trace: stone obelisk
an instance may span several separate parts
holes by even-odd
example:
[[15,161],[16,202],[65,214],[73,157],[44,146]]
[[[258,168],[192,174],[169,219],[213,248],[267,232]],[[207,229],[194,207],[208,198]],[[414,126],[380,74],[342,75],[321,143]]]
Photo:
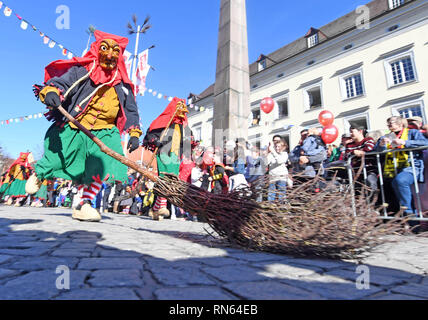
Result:
[[216,71],[216,78],[214,90],[213,140],[214,146],[222,146],[225,140],[234,140],[238,138],[248,139],[248,119],[250,111],[250,90],[248,48],[246,12],[246,5],[245,0],[219,0],[221,1]]

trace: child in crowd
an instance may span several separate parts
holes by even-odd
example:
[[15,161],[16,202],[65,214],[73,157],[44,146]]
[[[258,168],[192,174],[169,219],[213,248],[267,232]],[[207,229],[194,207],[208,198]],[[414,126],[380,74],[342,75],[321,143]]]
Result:
[[275,201],[277,200],[281,202],[285,200],[288,175],[287,163],[288,161],[288,153],[286,152],[287,146],[285,141],[282,140],[273,146],[269,143],[269,152],[267,160],[269,171],[269,186],[268,201]]
[[215,153],[213,158],[214,164],[211,166],[210,171],[210,176],[208,179],[211,183],[211,192],[216,194],[227,193],[228,189],[228,178],[225,172],[225,167],[221,160],[219,153]]

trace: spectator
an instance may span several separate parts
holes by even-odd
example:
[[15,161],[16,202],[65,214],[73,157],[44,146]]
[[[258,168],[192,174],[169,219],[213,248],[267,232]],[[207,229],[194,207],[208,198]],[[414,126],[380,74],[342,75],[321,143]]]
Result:
[[297,173],[303,171],[302,165],[301,167],[300,164],[300,159],[302,151],[302,147],[303,143],[307,137],[308,135],[308,129],[305,129],[300,132],[301,137],[298,144],[292,151],[290,155],[290,159],[292,166],[292,171],[293,173]]
[[304,175],[308,177],[315,177],[316,171],[322,168],[322,164],[327,157],[327,152],[325,143],[321,140],[320,131],[316,128],[310,128],[308,131],[308,136],[303,142],[301,149],[301,154],[299,160],[299,165],[304,167]]
[[106,181],[104,181],[103,184],[103,190],[104,188],[102,202],[103,211],[104,213],[108,213],[109,207],[109,201],[108,201],[110,194],[112,190],[112,184]]
[[233,172],[236,174],[240,174],[245,175],[246,167],[246,157],[247,153],[246,148],[246,143],[244,139],[237,139],[236,142],[236,146],[234,152]]
[[285,138],[284,140],[283,137],[279,135],[274,135],[272,139],[273,145],[282,141],[285,142]]
[[132,190],[130,186],[127,186],[126,185],[124,194],[119,198],[120,200],[119,207],[119,211],[124,214],[129,214],[129,210],[133,203],[133,199],[132,194],[131,195]]
[[[361,165],[361,158],[364,157],[367,152],[373,151],[375,146],[375,142],[373,138],[365,135],[367,134],[365,127],[351,127],[350,129],[351,137],[353,141],[346,146],[345,155],[345,160],[348,160],[351,156],[355,156],[351,161],[351,166],[354,168],[359,168]],[[377,189],[377,168],[375,158],[371,157],[367,157],[365,160],[365,167],[367,171],[367,182],[368,186],[371,190],[372,195]]]
[[210,171],[210,175],[208,179],[211,183],[211,192],[218,194],[227,193],[228,189],[228,177],[225,172],[225,167],[223,163],[221,162],[221,158],[219,154],[215,152],[214,157],[214,164],[211,166]]
[[[414,176],[408,152],[404,151],[400,151],[396,153],[396,159],[397,167],[394,166],[393,154],[388,152],[385,156],[385,162],[383,174],[385,178],[392,179],[391,183],[395,194],[398,198],[400,204],[407,216],[416,213],[412,204],[412,193],[411,188],[414,183],[415,178],[420,182],[423,182],[424,176],[424,168],[423,155],[421,151],[413,151],[416,177]],[[381,137],[376,148],[379,151],[384,151],[390,149],[413,148],[417,147],[428,146],[428,141],[422,133],[415,129],[409,129],[404,127],[404,119],[398,116],[394,116],[387,119],[387,124],[391,132],[388,136]]]
[[191,174],[192,170],[195,166],[195,165],[194,161],[183,154],[183,158],[180,164],[179,169],[179,179],[186,182],[191,183]]
[[274,201],[276,200],[281,201],[285,200],[288,175],[288,170],[286,165],[288,160],[288,153],[286,152],[287,146],[283,140],[273,146],[271,144],[269,147],[269,152],[267,162],[269,169],[269,186],[268,201]]
[[263,182],[261,178],[267,173],[267,159],[262,157],[259,147],[253,146],[251,152],[252,150],[252,155],[247,158],[247,166],[246,173],[245,177],[249,184],[251,185],[255,184],[255,189],[257,192],[257,201],[262,201],[262,192]]

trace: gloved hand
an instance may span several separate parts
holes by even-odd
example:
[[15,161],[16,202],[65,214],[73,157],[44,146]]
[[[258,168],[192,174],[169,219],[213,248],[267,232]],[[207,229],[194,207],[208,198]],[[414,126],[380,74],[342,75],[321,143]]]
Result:
[[139,139],[136,137],[131,137],[128,142],[127,148],[131,154],[134,150],[138,149],[139,145]]
[[56,93],[52,91],[53,92],[48,92],[45,97],[44,104],[53,109],[55,109],[59,106],[61,105],[61,101],[59,95]]

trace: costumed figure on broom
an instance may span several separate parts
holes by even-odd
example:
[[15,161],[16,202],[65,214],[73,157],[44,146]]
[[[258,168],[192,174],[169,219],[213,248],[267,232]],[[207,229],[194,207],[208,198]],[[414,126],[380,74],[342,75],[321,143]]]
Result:
[[[152,122],[143,141],[143,146],[149,150],[154,152],[154,156],[156,156],[158,173],[160,177],[170,174],[179,175],[180,164],[184,153],[188,154],[186,158],[190,158],[191,150],[191,144],[190,140],[192,135],[187,122],[187,116],[188,110],[185,104],[184,100],[175,97],[160,116]],[[155,220],[161,220],[165,217],[167,217],[171,214],[167,208],[167,199],[157,195],[155,204],[148,214]]]
[[139,116],[134,94],[134,87],[127,73],[123,53],[128,43],[128,39],[96,30],[94,34],[96,40],[84,57],[75,57],[69,60],[59,60],[51,63],[45,69],[45,86],[35,86],[35,94],[50,110],[44,115],[55,123],[47,131],[45,139],[45,149],[43,157],[35,166],[35,174],[31,176],[27,185],[27,192],[33,194],[37,192],[41,183],[45,179],[62,178],[84,186],[82,201],[73,211],[72,218],[83,221],[99,221],[102,216],[91,206],[91,202],[100,190],[103,181],[127,181],[127,167],[119,161],[114,161],[94,143],[94,138],[90,138],[60,112],[60,106],[76,119],[79,124],[112,150],[123,156],[120,134],[128,132],[131,137],[127,146],[130,153],[139,147],[139,138],[142,133],[139,126]]
[[21,206],[21,201],[27,196],[26,194],[25,187],[27,180],[30,176],[32,169],[31,163],[34,161],[30,152],[21,152],[19,157],[15,160],[9,168],[6,175],[3,191],[4,196],[9,196],[8,200],[5,204],[11,205],[15,201],[15,206]]

